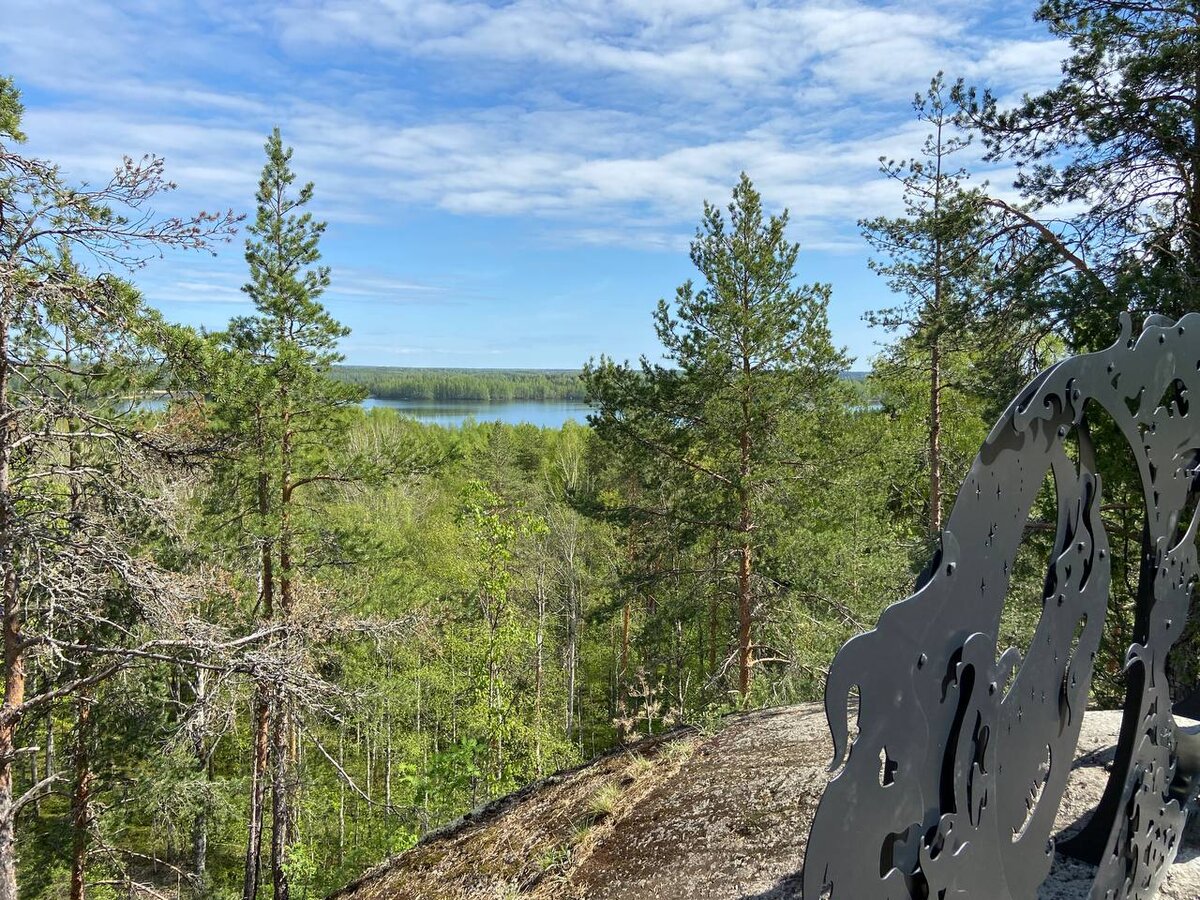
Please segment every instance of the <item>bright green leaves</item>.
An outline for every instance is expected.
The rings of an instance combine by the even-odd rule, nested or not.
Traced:
[[[520,689],[535,634],[536,623],[530,621],[527,606],[510,597],[510,589],[517,575],[516,550],[529,539],[546,531],[546,523],[525,511],[521,504],[506,500],[479,480],[470,480],[462,488],[459,518],[466,556],[471,561],[466,600],[468,604],[463,621],[478,637],[462,648],[473,716],[482,726],[482,735],[487,747],[484,781],[492,795],[517,786],[517,773],[527,770],[528,762],[519,758],[530,749],[530,741],[521,739],[530,724],[525,712],[527,693]]]

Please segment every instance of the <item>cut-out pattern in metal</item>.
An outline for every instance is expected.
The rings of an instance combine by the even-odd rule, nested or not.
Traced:
[[[875,629],[850,640],[835,657],[825,691],[838,773],[828,785],[811,829],[804,875],[804,897],[810,900],[950,900],[1033,900],[1054,859],[1053,826],[1077,743],[1109,597],[1110,551],[1099,513],[1101,492],[1088,430],[1087,419],[1106,414],[1125,437],[1140,471],[1147,513],[1135,633],[1127,658],[1128,689],[1117,758],[1103,799],[1082,834],[1059,849],[1098,864],[1089,900],[1144,900],[1153,896],[1177,850],[1192,782],[1172,790],[1179,748],[1165,672],[1166,655],[1183,628],[1197,571],[1197,514],[1185,513],[1196,491],[1200,441],[1200,410],[1189,415],[1188,398],[1200,383],[1200,313],[1175,322],[1152,316],[1138,338],[1124,316],[1120,341],[1105,351],[1068,359],[1043,373],[1017,397],[986,440],[957,496],[938,554],[911,597],[884,610]],[[995,646],[1010,576],[1029,511],[1049,471],[1057,494],[1057,527],[1039,622],[1027,652]],[[858,697],[856,738],[849,735],[854,695]]]

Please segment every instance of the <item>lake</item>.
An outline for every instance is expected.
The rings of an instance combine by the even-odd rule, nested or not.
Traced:
[[[584,425],[590,408],[585,403],[574,401],[504,401],[500,402],[472,401],[390,400],[371,397],[365,400],[362,405],[366,409],[377,407],[394,409],[421,422],[449,427],[460,427],[468,417],[481,422],[499,421],[506,424],[530,424],[540,427],[559,429],[570,419]]]
[[[519,401],[497,402],[462,400],[458,401],[393,400],[369,397],[360,404],[365,409],[377,407],[394,409],[421,422],[448,427],[460,427],[468,417],[481,422],[499,421],[506,424],[531,424],[538,427],[560,429],[569,419],[584,425],[590,408],[585,403],[574,401]],[[168,402],[164,395],[129,400],[130,405],[144,411],[161,411],[167,408]]]

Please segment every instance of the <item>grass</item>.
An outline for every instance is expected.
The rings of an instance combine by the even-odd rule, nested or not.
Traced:
[[[622,791],[616,784],[609,782],[601,787],[593,796],[589,804],[589,810],[597,817],[607,817],[613,813],[622,795]]]
[[[641,778],[654,769],[654,762],[646,757],[635,753],[633,756],[628,768],[629,774],[635,779]]]
[[[571,856],[571,850],[569,846],[557,846],[547,850],[539,857],[538,866],[542,872],[546,872],[565,867],[569,861]]]
[[[659,754],[666,763],[681,763],[691,755],[695,747],[694,741],[686,739],[681,739],[672,741],[662,748]]]
[[[588,839],[593,834],[593,823],[586,819],[575,823],[571,839],[571,846],[578,846]]]

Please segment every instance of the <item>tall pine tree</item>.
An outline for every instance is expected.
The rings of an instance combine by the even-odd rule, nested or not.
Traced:
[[[714,535],[717,559],[731,559],[736,622],[737,691],[744,702],[749,696],[756,659],[755,626],[765,594],[756,566],[765,516],[788,485],[813,474],[808,455],[815,445],[797,439],[821,417],[849,360],[832,344],[827,317],[829,286],[794,283],[799,245],[786,239],[788,214],[765,215],[759,193],[743,172],[726,212],[708,202],[691,248],[691,258],[704,282],[698,291],[690,280],[678,288],[673,305],[661,299],[653,318],[668,366],[643,358],[637,367],[603,358],[584,367],[589,400],[597,410],[590,418],[600,437],[632,458],[641,457],[648,480],[673,489],[654,492],[670,507],[661,511],[681,543],[701,531]]]
[[[1010,292],[1012,309],[1032,332],[1063,334],[1073,351],[1092,351],[1108,346],[1117,335],[1119,313],[1129,310],[1136,321],[1153,312],[1177,318],[1200,304],[1200,27],[1196,4],[1182,0],[1043,0],[1034,16],[1069,47],[1060,84],[1005,109],[991,92],[956,86],[955,99],[982,133],[988,160],[1017,166],[1016,186],[1025,201],[1018,206],[993,197],[988,202],[1003,214],[1004,257],[1018,263]],[[1189,695],[1200,705],[1200,604],[1194,604],[1187,631],[1174,648],[1168,670],[1177,698]],[[1105,475],[1106,492],[1139,482],[1119,435],[1102,421],[1094,431],[1099,458],[1114,461]],[[1133,608],[1134,598],[1114,574],[1115,607]],[[1138,571],[1138,552],[1113,560],[1117,570]],[[1111,520],[1107,523],[1115,539],[1128,524]],[[1121,634],[1116,646],[1118,663],[1130,636]]]
[[[256,313],[232,320],[227,331],[217,337],[217,366],[212,388],[214,421],[235,449],[218,468],[214,504],[227,512],[232,504],[236,515],[222,520],[249,541],[235,541],[234,546],[254,548],[247,561],[257,576],[255,615],[283,626],[286,652],[293,660],[292,679],[306,666],[304,641],[296,625],[298,579],[330,558],[329,536],[316,532],[301,503],[304,494],[327,484],[352,480],[358,475],[341,455],[348,431],[347,416],[362,398],[362,389],[331,378],[330,368],[342,359],[336,345],[349,331],[332,317],[319,300],[331,281],[328,268],[320,265],[319,240],[326,227],[304,209],[314,196],[312,182],[295,190],[291,148],[285,148],[277,127],[266,142],[266,160],[256,196],[257,212],[245,247],[250,279],[243,289],[254,303]],[[285,861],[295,834],[296,691],[286,672],[273,683],[259,683],[254,703],[250,804],[243,898],[254,900],[260,888],[260,862],[268,780],[271,794],[271,863],[275,900],[286,900],[288,889]]]
[[[927,531],[934,540],[941,532],[944,500],[942,436],[944,396],[979,350],[981,301],[990,275],[990,261],[985,254],[986,207],[981,193],[966,189],[968,174],[954,159],[969,145],[969,137],[959,131],[940,72],[925,93],[917,95],[913,103],[919,120],[930,127],[919,157],[902,162],[881,159],[883,173],[903,186],[904,216],[875,218],[859,222],[864,237],[882,257],[871,260],[871,268],[886,278],[892,290],[905,299],[897,306],[867,313],[866,320],[901,336],[874,365],[874,374],[886,381],[917,376],[927,387]]]

